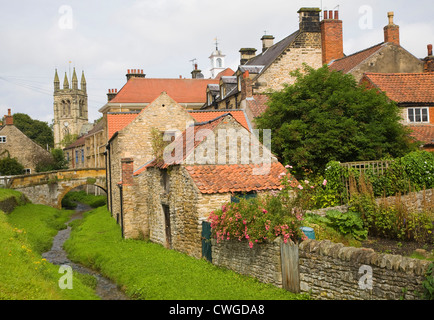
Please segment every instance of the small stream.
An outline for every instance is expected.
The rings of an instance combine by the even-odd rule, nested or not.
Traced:
[[[93,270],[71,261],[67,258],[67,254],[63,247],[64,242],[69,238],[71,231],[70,222],[77,219],[82,219],[83,213],[84,213],[92,208],[84,204],[78,203],[76,210],[69,221],[66,229],[60,230],[53,240],[53,244],[51,250],[42,254],[42,257],[46,259],[51,263],[57,265],[66,265],[71,267],[73,271],[94,276],[97,280],[96,294],[103,300],[129,300],[129,298],[119,289],[115,283]]]

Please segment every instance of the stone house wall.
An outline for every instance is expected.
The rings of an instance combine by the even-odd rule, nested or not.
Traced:
[[[11,158],[17,158],[18,162],[22,164],[25,169],[30,169],[31,173],[35,173],[35,168],[39,161],[44,160],[48,160],[52,158],[51,154],[46,150],[34,142],[23,133],[19,129],[13,125],[5,125],[0,130],[0,136],[6,137],[6,142],[0,144],[0,158],[4,158],[9,154]]]
[[[162,132],[167,131],[184,131],[188,124],[194,121],[192,117],[184,108],[179,105],[165,93],[161,93],[163,94],[139,114],[136,119],[119,132],[109,141],[110,145],[111,168],[108,170],[111,177],[111,184],[110,188],[112,193],[112,207],[109,208],[113,216],[120,213],[120,195],[118,185],[121,181],[121,167],[120,163],[122,158],[133,158],[134,162],[134,171],[154,158],[152,147],[151,131],[154,127]]]
[[[424,63],[400,46],[389,43],[368,59],[358,65],[353,69],[350,72],[355,78],[358,83],[362,78],[364,73],[372,72],[391,73],[419,73],[423,72]]]
[[[270,65],[254,82],[254,94],[266,93],[269,89],[276,90],[283,90],[283,84],[293,84],[296,78],[290,76],[290,72],[303,68],[303,62],[316,69],[322,66],[321,32],[303,32],[298,37],[282,54],[279,58]]]

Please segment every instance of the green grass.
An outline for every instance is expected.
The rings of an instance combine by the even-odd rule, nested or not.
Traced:
[[[107,201],[107,197],[105,195],[101,195],[97,196],[90,194],[88,194],[83,190],[79,191],[72,191],[66,194],[64,198],[62,200],[62,207],[70,208],[74,208],[76,207],[76,203],[74,202],[78,202],[86,204],[92,207],[92,208],[96,208],[105,205]]]
[[[68,252],[71,259],[99,270],[104,275],[115,281],[124,288],[127,294],[135,299],[160,300],[283,300],[308,299],[307,295],[296,295],[272,285],[262,283],[251,277],[242,276],[230,270],[219,268],[204,260],[199,260],[173,250],[168,250],[160,245],[146,241],[121,239],[121,230],[104,206],[86,214],[84,221],[75,221],[72,234],[65,244],[65,248]]]
[[[15,197],[15,198],[17,201],[17,203],[20,203],[21,195],[23,195],[19,192],[14,190],[8,189],[6,189],[0,188],[0,201],[2,201],[10,197]]]
[[[45,206],[28,204],[16,208],[13,212],[7,215],[0,211],[0,300],[78,300],[99,299],[90,286],[82,284],[85,282],[91,284],[92,281],[73,272],[73,290],[59,289],[59,279],[64,275],[59,273],[59,266],[54,265],[43,259],[41,253],[51,248],[52,239],[59,229],[65,227],[64,222],[68,220],[71,212],[58,210]]]

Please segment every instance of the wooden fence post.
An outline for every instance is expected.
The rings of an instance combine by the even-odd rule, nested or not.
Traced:
[[[281,248],[282,282],[282,287],[287,290],[294,293],[300,293],[299,265],[299,246],[291,241],[286,243],[281,242]]]

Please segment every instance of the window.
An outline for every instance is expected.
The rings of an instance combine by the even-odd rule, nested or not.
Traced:
[[[408,111],[408,121],[412,123],[416,123],[429,122],[429,115],[428,108],[409,108]]]
[[[231,202],[234,203],[239,203],[240,199],[244,199],[248,200],[249,199],[255,198],[257,197],[257,193],[253,192],[244,193],[236,192],[231,196]]]
[[[23,171],[24,174],[31,174],[31,169],[29,168],[25,168]]]
[[[81,158],[83,164],[84,162],[84,149],[81,149]]]
[[[0,136],[0,143],[6,143],[6,140],[7,142],[6,136]]]
[[[216,61],[217,68],[222,68],[222,59],[221,58],[217,58]]]
[[[75,152],[75,164],[79,163],[78,162],[79,156],[78,152],[79,153],[77,149]]]

